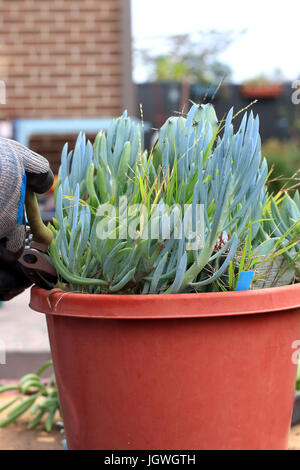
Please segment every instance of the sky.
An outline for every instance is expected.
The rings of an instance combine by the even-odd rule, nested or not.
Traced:
[[[138,47],[159,47],[165,36],[202,30],[216,29],[220,31],[246,31],[226,51],[219,56],[224,62],[231,66],[233,73],[232,77],[234,82],[238,83],[261,74],[272,75],[276,68],[280,68],[285,79],[293,81],[300,77],[300,0],[253,0],[249,1],[223,0],[206,1],[202,0],[131,0],[132,8],[132,29],[134,44]],[[144,81],[147,77],[143,68],[134,67],[134,79],[138,82]]]

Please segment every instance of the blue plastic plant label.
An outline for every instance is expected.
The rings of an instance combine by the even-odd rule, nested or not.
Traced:
[[[242,271],[239,276],[236,287],[235,291],[240,291],[249,290],[255,271]]]

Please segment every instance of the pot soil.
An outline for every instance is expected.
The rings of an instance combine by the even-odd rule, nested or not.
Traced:
[[[294,340],[300,340],[300,284],[252,291],[215,293],[160,295],[96,295],[65,293],[54,293],[34,287],[32,291],[30,307],[46,314],[50,341],[67,440],[69,449],[135,450],[198,449],[286,449],[292,416],[297,368],[297,361],[292,361]]]

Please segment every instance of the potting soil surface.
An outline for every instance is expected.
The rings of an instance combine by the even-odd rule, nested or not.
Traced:
[[[54,426],[53,430],[49,434],[44,430],[42,425],[40,425],[34,430],[28,430],[27,425],[32,418],[29,411],[15,422],[4,428],[0,428],[0,450],[62,450],[62,443],[63,437],[60,431],[59,427]],[[300,450],[300,423],[291,429],[289,440],[289,450]],[[10,393],[0,395],[0,408],[13,399],[14,395]],[[0,418],[3,419],[6,411],[1,414]],[[57,420],[59,420],[59,416],[57,415]]]

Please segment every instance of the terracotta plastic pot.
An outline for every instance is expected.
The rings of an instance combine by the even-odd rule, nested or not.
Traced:
[[[249,99],[267,99],[278,98],[281,96],[283,88],[282,85],[278,84],[272,84],[268,85],[243,85],[241,88],[241,92],[244,98]]]
[[[35,310],[46,313],[50,341],[68,445],[70,449],[134,450],[201,449],[286,449],[293,407],[297,365],[295,360],[295,341],[300,340],[300,284],[254,291],[169,295],[95,295],[64,293],[50,294],[45,290],[33,288],[30,306]]]

